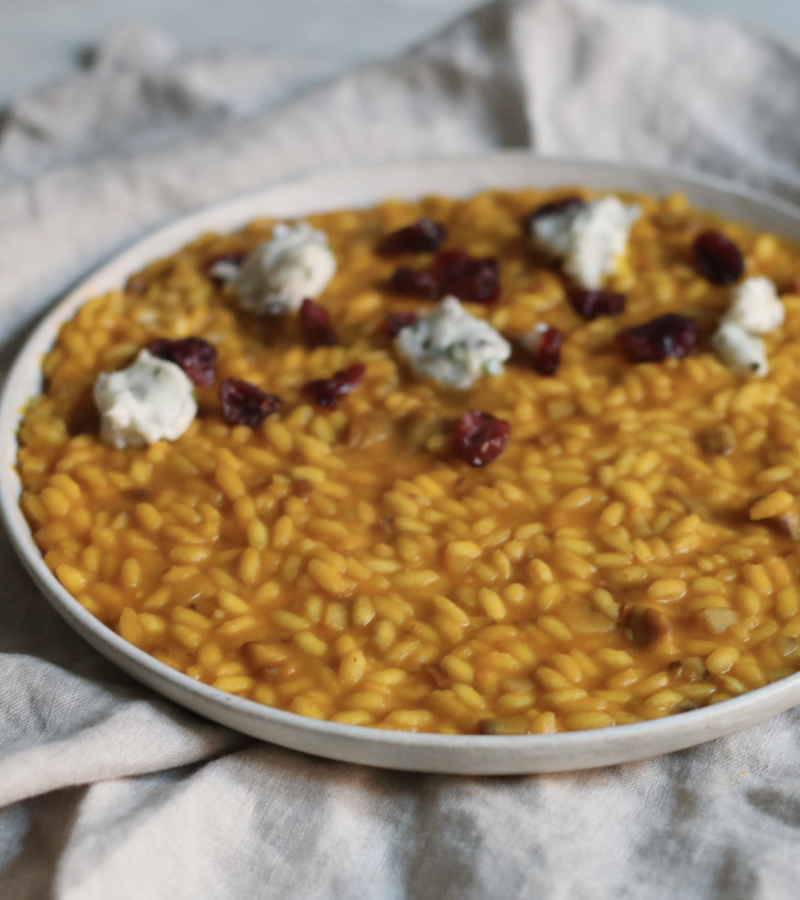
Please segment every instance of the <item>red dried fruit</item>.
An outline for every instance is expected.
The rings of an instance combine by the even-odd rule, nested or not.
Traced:
[[[412,311],[401,311],[387,314],[383,324],[383,328],[386,334],[390,337],[396,337],[401,329],[414,325],[418,320],[418,314]]]
[[[641,325],[627,328],[616,334],[616,341],[628,358],[635,362],[658,362],[668,358],[684,358],[696,348],[699,338],[697,327],[691,318],[680,314],[665,314]]]
[[[165,338],[157,338],[148,342],[146,348],[152,355],[179,365],[195,384],[202,387],[208,387],[214,383],[216,367],[216,350],[211,344],[199,337],[191,337],[173,341]]]
[[[417,253],[434,252],[439,249],[446,237],[446,231],[441,225],[424,216],[413,224],[399,229],[384,237],[377,249],[378,253],[386,256],[397,255],[405,253]]]
[[[491,414],[477,410],[472,410],[463,414],[455,423],[453,429],[453,441],[456,454],[471,465],[476,467],[485,466],[499,457],[506,448],[510,433],[510,426],[508,422],[496,418]]]
[[[439,286],[439,296],[451,294],[463,301],[489,304],[497,301],[500,294],[499,277],[500,273],[499,260],[495,257],[476,258],[460,248],[441,252],[434,262],[433,271]]]
[[[567,296],[570,303],[578,315],[590,322],[598,317],[619,315],[624,311],[626,303],[626,296],[614,291],[598,289],[589,289],[574,287],[568,290]]]
[[[496,302],[500,294],[499,263],[496,257],[475,258],[462,249],[452,249],[443,252],[435,259],[431,271],[426,272],[408,267],[400,267],[394,272],[390,285],[398,292],[424,299],[435,299],[451,294],[463,301],[488,304]]]
[[[337,345],[338,340],[331,324],[328,310],[318,303],[310,299],[305,299],[300,307],[299,316],[302,329],[306,340],[312,348]]]
[[[222,415],[225,422],[230,425],[246,425],[250,427],[256,427],[267,417],[280,409],[282,405],[282,401],[280,397],[262,391],[254,385],[241,379],[231,378],[226,378],[220,383],[219,396],[222,406]]]
[[[724,286],[732,284],[740,279],[744,271],[744,261],[742,253],[738,246],[723,233],[715,230],[707,230],[698,235],[693,244],[693,252],[698,271],[712,284]]]
[[[216,349],[202,338],[191,337],[181,340],[175,341],[172,348],[173,359],[183,369],[193,382],[199,386],[208,387],[214,383],[216,364]]]
[[[528,224],[529,226],[537,219],[559,214],[569,211],[576,211],[586,205],[585,201],[581,198],[577,196],[569,196],[559,200],[551,201],[538,207],[531,212],[528,218]]]
[[[439,296],[439,285],[436,279],[431,274],[408,267],[400,267],[393,273],[390,283],[393,290],[406,295],[430,300],[435,299]]]
[[[335,409],[339,400],[352,391],[362,382],[366,371],[366,366],[362,363],[356,363],[347,368],[336,372],[331,378],[312,380],[301,387],[300,393],[321,407]]]
[[[529,348],[531,356],[530,363],[534,371],[543,376],[550,376],[556,371],[561,362],[560,355],[562,340],[562,333],[556,327],[548,327],[539,333],[538,340],[535,345]]]
[[[147,343],[145,348],[151,355],[161,359],[173,362],[172,349],[173,341],[166,338],[154,338]]]

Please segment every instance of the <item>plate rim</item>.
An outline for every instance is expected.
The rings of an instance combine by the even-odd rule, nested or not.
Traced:
[[[678,168],[670,169],[594,160],[539,156],[523,151],[502,151],[475,155],[339,167],[292,178],[200,208],[166,222],[134,240],[83,277],[41,317],[20,348],[6,378],[0,402],[2,470],[0,474],[0,516],[17,555],[46,599],[77,633],[114,664],[154,691],[219,723],[267,741],[325,757],[381,767],[451,774],[519,774],[550,771],[569,771],[641,759],[693,746],[755,724],[800,703],[800,672],[721,703],[677,715],[599,730],[538,735],[504,736],[414,733],[349,725],[310,718],[231,695],[179,673],[128,642],[91,615],[61,584],[46,566],[19,505],[20,482],[16,473],[17,428],[22,415],[18,397],[30,383],[31,366],[39,372],[42,349],[55,338],[58,329],[108,278],[116,278],[131,264],[128,275],[142,264],[134,261],[159,246],[149,260],[174,253],[214,221],[226,232],[257,217],[245,211],[262,204],[267,208],[277,195],[318,189],[361,178],[367,181],[411,178],[422,168],[427,171],[480,170],[506,166],[530,168],[530,183],[535,184],[536,170],[580,169],[602,173],[603,179],[636,177],[721,194],[776,213],[795,226],[800,240],[800,207],[758,190],[715,176]]]

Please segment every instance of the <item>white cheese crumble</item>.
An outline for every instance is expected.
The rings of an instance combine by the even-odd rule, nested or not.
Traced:
[[[292,224],[276,224],[273,229],[272,239],[256,248],[246,257],[232,283],[239,296],[240,305],[246,310],[260,314],[277,315],[290,310],[297,310],[305,299],[314,299],[326,288],[336,271],[336,260],[328,245],[326,233],[312,229],[305,221]]]
[[[743,374],[761,376],[768,374],[768,367],[764,343],[760,338],[747,332],[744,328],[734,322],[723,322],[716,330],[711,339],[711,346],[723,364],[737,374]]]
[[[779,327],[784,321],[785,311],[773,282],[765,277],[750,277],[732,289],[730,306],[711,339],[712,348],[723,363],[735,373],[762,376],[767,374],[768,368],[764,343],[757,335],[768,333]]]
[[[598,290],[606,276],[614,273],[618,259],[626,251],[631,227],[642,213],[639,205],[626,205],[613,195],[599,200],[588,202],[582,206],[534,218],[530,226],[534,246],[562,260],[564,272],[585,288]]]
[[[94,386],[94,399],[101,416],[101,439],[119,449],[148,445],[163,439],[176,440],[186,431],[196,416],[197,410],[192,382],[180,366],[152,355],[146,350],[142,350],[132,365],[125,369],[112,373],[100,373]]]
[[[752,277],[747,279],[733,289],[731,305],[723,318],[723,322],[735,323],[750,334],[765,334],[781,326],[785,317],[785,311],[774,284],[770,279],[763,277]]]
[[[235,262],[227,260],[220,260],[213,264],[210,270],[210,274],[221,281],[228,283],[234,282],[240,273],[240,265]]]
[[[448,296],[438,303],[430,314],[419,319],[415,324],[401,329],[395,339],[395,347],[408,361],[413,370],[421,376],[433,378],[447,388],[467,390],[476,379],[484,375],[500,375],[503,371],[503,363],[512,353],[508,342],[486,322],[467,313],[455,297]]]

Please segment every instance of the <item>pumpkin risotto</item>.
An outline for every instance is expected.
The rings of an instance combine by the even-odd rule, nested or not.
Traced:
[[[130,278],[125,289],[92,299],[63,328],[42,364],[45,392],[30,403],[19,432],[22,507],[49,568],[86,609],[128,641],[185,675],[258,703],[338,723],[438,733],[527,734],[623,725],[715,704],[800,670],[800,515],[800,251],[788,242],[690,208],[682,196],[605,198],[582,191],[488,191],[466,201],[435,197],[307,217],[307,223],[275,229],[261,220],[230,236],[208,235]],[[155,373],[170,367],[187,386],[180,437],[125,440],[99,417],[95,387],[143,358]],[[606,206],[621,224],[605,258],[578,240],[597,232]],[[435,344],[457,316],[475,338]],[[323,270],[295,278],[310,242]],[[765,315],[738,314],[755,294],[766,297]],[[236,279],[247,269],[248,301]],[[280,256],[281,272],[262,268]]]

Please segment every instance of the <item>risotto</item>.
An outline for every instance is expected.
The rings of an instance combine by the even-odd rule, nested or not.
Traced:
[[[800,251],[786,241],[690,208],[683,197],[625,197],[641,210],[602,290],[576,285],[561,260],[531,245],[531,210],[568,208],[593,197],[587,191],[489,191],[467,200],[433,197],[307,217],[309,225],[327,237],[337,270],[313,306],[264,316],[221,273],[270,240],[276,223],[261,219],[232,235],[209,234],[131,277],[125,289],[92,299],[66,324],[42,364],[44,393],[30,402],[18,434],[21,505],[48,567],[84,608],[134,645],[189,677],[261,704],[345,724],[452,734],[528,734],[624,725],[717,703],[792,674],[800,668],[800,522],[794,500],[800,489]],[[194,384],[197,414],[180,438],[120,448],[102,438],[93,389],[99,375],[128,367],[150,341],[201,338],[216,350],[216,374]],[[498,334],[500,357],[464,387],[428,377],[397,350],[445,293],[458,295],[466,312]],[[730,308],[733,281],[768,278],[777,288],[786,319],[757,340],[757,361],[737,366],[720,342],[718,325]],[[632,357],[635,329],[654,320],[690,322],[693,331],[678,351]],[[236,417],[220,398],[221,383],[254,387],[264,418]],[[428,243],[395,233],[427,219]],[[730,243],[741,250],[741,270],[725,277]],[[696,251],[710,232],[722,241],[703,256]],[[461,250],[462,269],[446,268]]]

